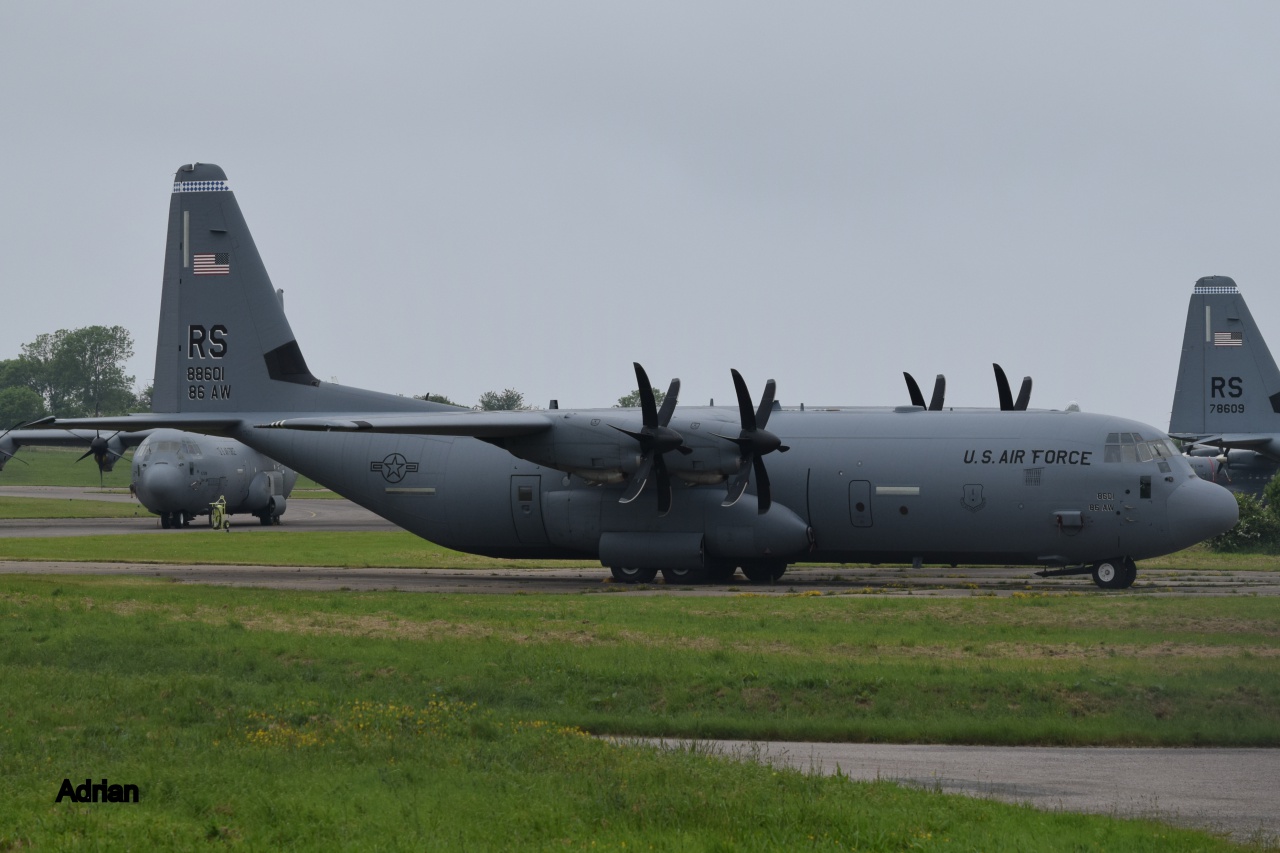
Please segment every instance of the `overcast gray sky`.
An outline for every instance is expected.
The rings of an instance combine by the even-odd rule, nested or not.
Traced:
[[[177,166],[195,159],[225,168],[313,373],[394,394],[439,393],[472,404],[484,390],[516,387],[534,405],[607,406],[635,386],[631,361],[642,361],[659,387],[679,375],[685,402],[732,401],[731,366],[743,372],[754,394],[773,376],[783,403],[899,404],[908,401],[900,371],[911,370],[926,388],[944,371],[953,405],[995,405],[991,361],[1036,380],[1033,406],[1061,407],[1069,401],[1167,428],[1187,300],[1196,277],[1231,274],[1280,352],[1280,265],[1275,236],[1280,182],[1280,4],[1272,3],[378,3],[10,3],[0,30],[0,133],[4,190],[0,207],[0,359],[43,332],[100,323],[130,328],[138,354],[130,365],[141,386],[151,379],[170,182]]]

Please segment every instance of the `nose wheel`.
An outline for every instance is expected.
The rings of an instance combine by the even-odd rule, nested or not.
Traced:
[[[1136,580],[1137,568],[1135,562],[1128,557],[1119,559],[1100,561],[1093,566],[1092,577],[1097,586],[1104,589],[1128,589]]]

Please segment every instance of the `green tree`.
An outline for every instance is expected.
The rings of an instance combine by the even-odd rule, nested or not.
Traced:
[[[149,412],[152,410],[154,383],[147,385],[136,394],[130,412]]]
[[[523,394],[513,389],[508,388],[501,392],[487,391],[482,394],[479,401],[480,408],[484,410],[521,410],[527,408],[524,402]]]
[[[1274,550],[1280,542],[1280,518],[1271,507],[1264,506],[1260,500],[1246,493],[1238,492],[1235,496],[1239,509],[1239,522],[1232,529],[1209,540],[1209,547],[1215,551],[1232,552],[1268,552]]]
[[[454,406],[460,406],[461,404],[454,402],[446,396],[438,394],[433,394],[429,393],[424,395],[414,395],[414,399],[417,399],[426,401]]]
[[[134,354],[131,336],[123,327],[90,326],[72,330],[63,330],[38,336],[32,343],[22,345],[21,370],[27,370],[30,378],[27,384],[43,398],[49,411],[58,417],[97,416],[123,413],[134,406],[133,377],[124,373],[123,363]]]
[[[627,408],[636,408],[641,405],[639,388],[620,398],[614,407]],[[655,400],[655,404],[660,408],[665,398],[665,392],[655,387],[652,390]]]
[[[22,385],[15,385],[0,389],[0,431],[44,417],[47,413],[43,399],[34,391]]]

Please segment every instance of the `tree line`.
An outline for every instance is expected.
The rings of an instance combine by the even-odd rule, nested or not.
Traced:
[[[475,409],[490,411],[505,411],[528,410],[534,407],[525,403],[523,392],[509,388],[502,391],[487,391],[482,394]],[[631,408],[640,407],[640,389],[636,389],[618,399],[614,407]],[[436,394],[414,395],[417,399],[457,406],[461,405],[442,395]],[[657,406],[661,406],[666,393],[656,388],[652,388]]]
[[[0,360],[0,429],[51,415],[63,418],[109,416],[150,409],[151,386],[139,391],[134,388],[135,377],[125,373],[125,362],[134,355],[131,333],[120,326],[89,326],[43,334],[22,345],[18,358]]]

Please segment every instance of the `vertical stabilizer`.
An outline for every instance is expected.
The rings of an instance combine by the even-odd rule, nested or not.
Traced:
[[[282,297],[275,291],[224,171],[216,165],[197,163],[181,167],[175,175],[169,214],[154,382],[153,411],[161,412],[229,413],[234,412],[395,411],[440,408],[408,398],[321,383],[311,372],[284,313]]]
[[[1260,439],[1280,433],[1280,372],[1233,279],[1214,275],[1197,281],[1190,299],[1170,426],[1170,434],[1203,437],[1227,436],[1240,439],[1242,445],[1245,436],[1256,433]]]

